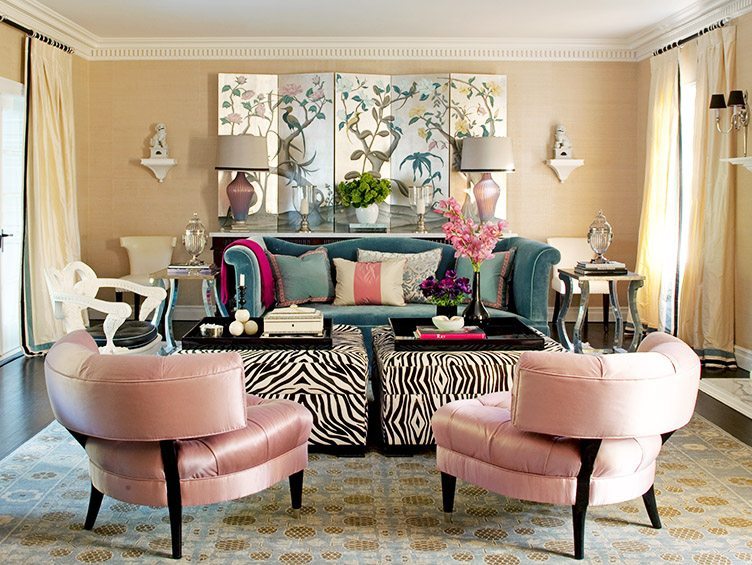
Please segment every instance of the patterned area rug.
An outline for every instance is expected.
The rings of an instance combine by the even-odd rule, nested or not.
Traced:
[[[228,503],[186,509],[184,520],[184,561],[226,563],[257,561],[292,563],[419,563],[468,562],[502,564],[541,562],[572,562],[563,555],[572,553],[570,509],[507,499],[465,483],[458,483],[456,510],[450,523],[443,518],[439,480],[432,453],[408,458],[388,458],[372,452],[359,459],[313,454],[307,471],[302,513],[296,518],[289,509],[289,492],[286,482],[264,492]],[[698,416],[668,442],[660,458],[656,489],[664,530],[651,529],[641,500],[590,509],[586,533],[586,560],[595,563],[644,563],[673,562],[719,564],[752,562],[752,449]],[[0,563],[164,563],[170,549],[167,509],[133,506],[106,497],[94,532],[82,530],[89,490],[87,466],[82,449],[55,422],[0,463]]]

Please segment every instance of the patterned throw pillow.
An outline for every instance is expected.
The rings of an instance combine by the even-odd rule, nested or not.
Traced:
[[[406,260],[375,262],[354,262],[336,257],[333,261],[336,269],[336,284],[334,305],[380,305],[405,306],[402,288],[403,274]]]
[[[419,284],[429,276],[435,276],[442,256],[442,251],[439,247],[425,252],[413,253],[402,253],[386,252],[358,249],[358,261],[374,262],[379,261],[407,259],[403,277],[403,290],[405,301],[411,303],[427,303],[419,288]]]
[[[514,259],[516,248],[512,248],[508,251],[494,253],[492,258],[483,262],[481,266],[481,300],[485,306],[508,311],[511,300],[511,276],[513,271]],[[457,260],[456,269],[458,277],[467,277],[473,283],[473,272],[471,263],[467,258],[462,257]]]
[[[327,251],[323,246],[314,250],[309,251],[297,257],[293,256],[268,254],[275,280],[278,306],[282,307],[309,302],[330,302],[334,296],[334,291]]]

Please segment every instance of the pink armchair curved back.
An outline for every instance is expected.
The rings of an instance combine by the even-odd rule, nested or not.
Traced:
[[[513,426],[522,431],[579,438],[622,438],[658,435],[673,431],[685,425],[692,416],[696,400],[700,374],[699,359],[687,345],[666,334],[656,332],[647,336],[635,354],[594,356],[539,352],[525,352],[520,359],[513,384],[511,413]]]
[[[84,529],[93,528],[104,494],[129,503],[168,507],[172,537],[172,556],[178,558],[182,553],[182,506],[205,505],[247,496],[289,478],[292,507],[298,509],[302,503],[303,473],[308,461],[307,445],[312,425],[312,415],[306,408],[294,402],[280,399],[262,399],[245,393],[243,363],[238,353],[209,353],[201,355],[161,357],[101,355],[92,337],[85,331],[75,331],[60,339],[47,354],[45,369],[48,393],[55,416],[84,447],[90,460],[91,494]]]
[[[475,399],[450,402],[437,410],[431,421],[437,444],[437,466],[441,472],[444,510],[452,512],[456,480],[460,478],[503,495],[537,502],[572,505],[574,555],[578,560],[584,558],[585,520],[588,507],[621,502],[642,496],[652,527],[661,528],[654,487],[657,461],[662,445],[674,431],[686,424],[693,414],[700,377],[700,360],[688,345],[668,334],[652,333],[645,338],[637,352],[597,356],[566,353],[523,352],[517,367],[512,392],[497,392]]]
[[[124,357],[100,355],[95,343],[86,332],[78,331],[64,336],[46,358],[46,375],[48,392],[55,417],[67,428],[78,433],[103,439],[127,441],[155,441],[210,436],[246,427],[246,409],[243,366],[240,356],[236,353],[189,356],[130,356]]]

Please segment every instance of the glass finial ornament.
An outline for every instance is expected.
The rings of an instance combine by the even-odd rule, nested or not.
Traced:
[[[204,226],[200,220],[198,215],[195,211],[193,216],[186,226],[183,238],[183,244],[187,253],[192,256],[187,265],[202,265],[203,263],[198,257],[204,250],[206,243],[206,231]]]
[[[613,235],[612,228],[602,211],[599,210],[595,218],[589,227],[588,231],[587,240],[595,255],[594,259],[590,262],[597,263],[606,263],[609,261],[603,256],[612,241]]]

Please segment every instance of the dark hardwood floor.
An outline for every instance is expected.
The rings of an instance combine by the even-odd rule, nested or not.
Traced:
[[[42,358],[19,358],[0,366],[0,460],[49,424],[53,419],[46,392]],[[697,404],[697,412],[743,442],[752,445],[752,420],[705,394],[700,391]],[[604,332],[600,323],[593,322],[589,324],[587,340],[595,347],[602,347],[609,335]],[[728,377],[749,378],[749,372],[738,370],[736,371],[703,371],[703,377],[713,378]],[[192,327],[193,323],[187,322],[175,322],[175,334],[179,338]]]

